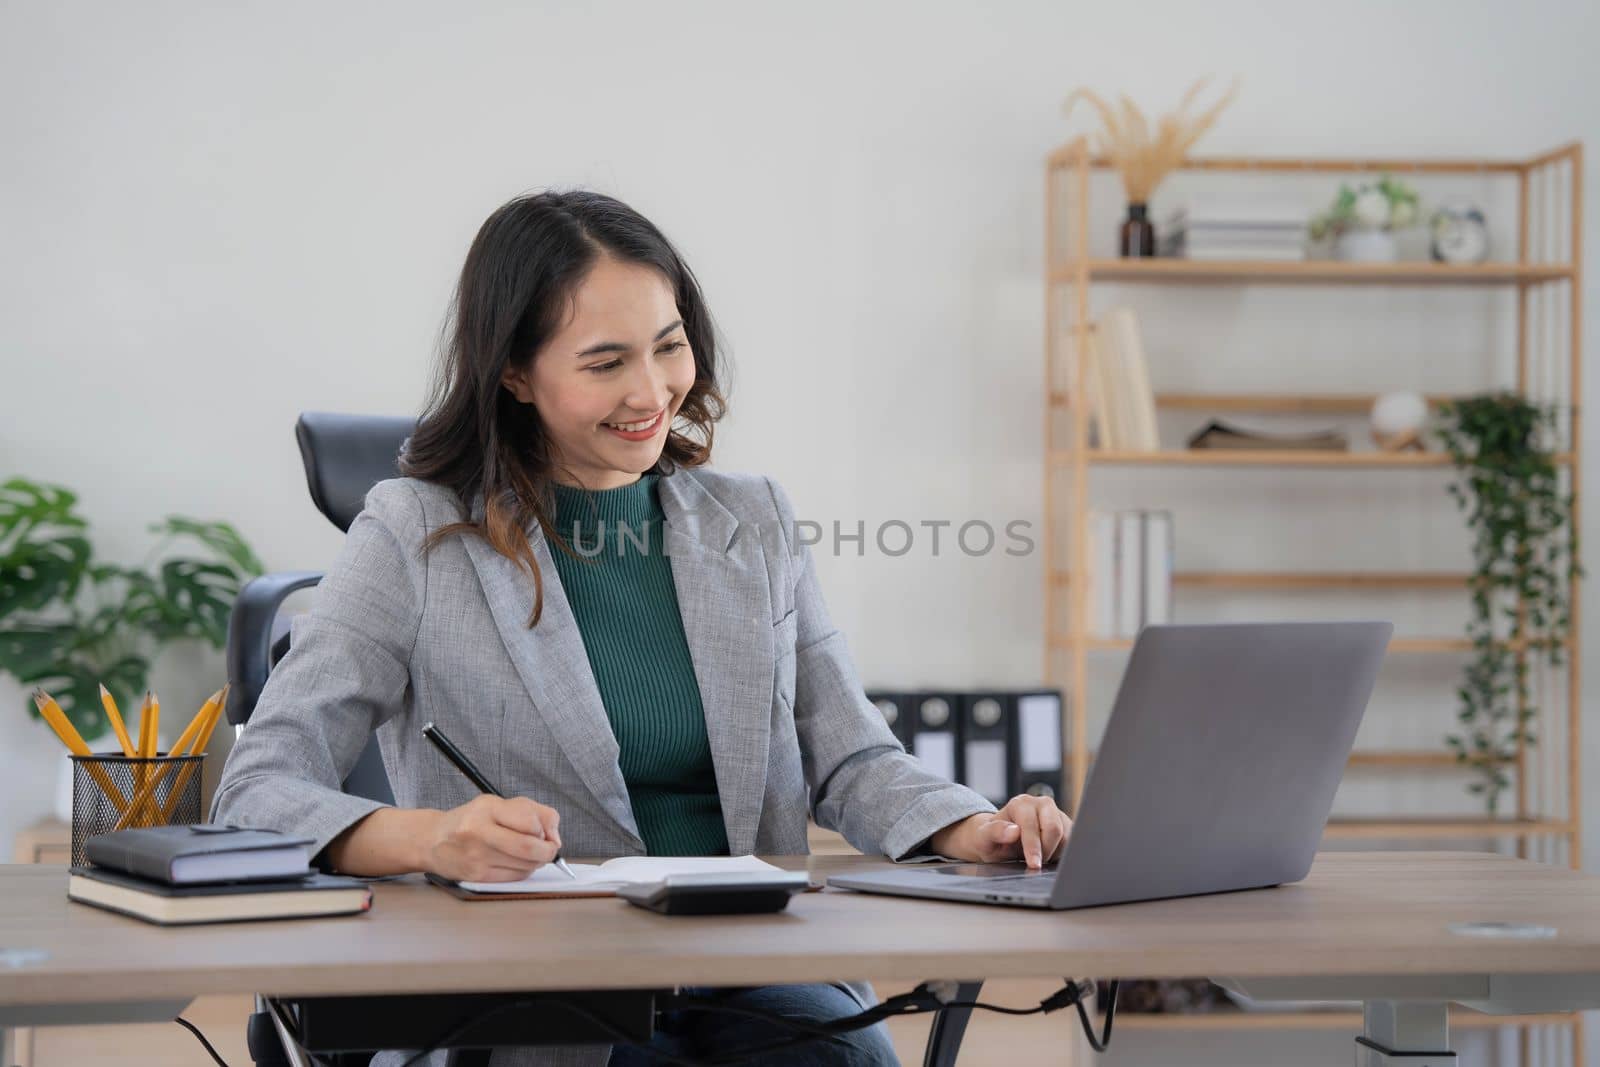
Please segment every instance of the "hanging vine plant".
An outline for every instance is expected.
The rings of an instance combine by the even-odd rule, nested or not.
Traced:
[[[1444,402],[1438,431],[1460,477],[1448,490],[1466,515],[1471,532],[1474,569],[1470,581],[1472,615],[1466,630],[1474,648],[1459,690],[1458,731],[1445,739],[1458,761],[1475,769],[1468,791],[1485,797],[1489,813],[1495,815],[1519,746],[1537,743],[1529,725],[1537,713],[1529,698],[1529,665],[1542,656],[1553,666],[1563,664],[1570,625],[1570,599],[1574,580],[1582,574],[1571,520],[1575,497],[1562,489],[1559,469],[1549,444],[1557,438],[1555,410],[1535,405],[1516,393],[1498,393]]]

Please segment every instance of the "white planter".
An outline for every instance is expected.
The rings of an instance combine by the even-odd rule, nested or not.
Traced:
[[[1335,246],[1335,256],[1340,260],[1354,262],[1393,262],[1398,260],[1398,245],[1393,234],[1389,231],[1352,229],[1339,234]]]
[[[54,813],[62,821],[70,824],[72,813],[74,766],[69,754],[63,753],[60,757],[53,807]]]

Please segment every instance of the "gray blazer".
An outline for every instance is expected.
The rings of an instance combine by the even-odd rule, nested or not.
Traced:
[[[610,857],[644,852],[618,762],[618,749],[542,530],[528,531],[543,580],[544,615],[535,629],[526,629],[534,598],[533,578],[476,536],[452,536],[422,556],[425,532],[463,517],[451,491],[418,479],[393,479],[373,487],[309,613],[292,621],[290,651],[275,668],[227,761],[211,812],[211,820],[309,835],[318,850],[381,804],[341,793],[340,785],[374,731],[399,806],[446,809],[471,801],[478,791],[421,736],[420,726],[432,719],[508,795],[527,795],[560,811],[564,854],[574,857]],[[983,796],[931,774],[904,750],[865,695],[843,635],[830,620],[808,547],[794,538],[794,514],[786,494],[770,478],[700,469],[681,470],[658,481],[672,574],[704,711],[731,854],[805,854],[807,813],[863,852],[903,859],[943,825],[994,808]],[[516,1062],[605,1062],[598,1052],[577,1061],[542,1055]],[[480,493],[471,515],[484,514]]]

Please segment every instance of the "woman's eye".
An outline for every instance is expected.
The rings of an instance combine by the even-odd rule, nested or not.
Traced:
[[[662,354],[670,354],[686,347],[686,342],[681,341],[677,341],[661,349]]]
[[[622,366],[622,360],[615,360],[602,364],[589,366],[585,369],[591,372],[600,373],[604,373]]]

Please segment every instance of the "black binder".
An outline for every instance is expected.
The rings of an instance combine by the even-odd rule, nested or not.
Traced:
[[[895,736],[909,752],[911,748],[911,727],[912,717],[915,711],[915,694],[903,691],[868,690],[866,694],[868,701],[876,707]]]
[[[1062,694],[1060,690],[1041,688],[1011,691],[1007,695],[1014,727],[1011,769],[1013,774],[1010,791],[1012,795],[1024,793],[1054,797],[1059,808],[1067,803],[1062,763]]]
[[[962,694],[950,691],[919,691],[913,695],[909,751],[923,762],[930,771],[954,782],[962,782],[964,773],[960,734]]]
[[[962,702],[961,736],[963,783],[999,807],[1003,805],[1015,792],[1012,788],[1017,776],[1017,749],[1015,703],[1012,694],[1000,691],[979,691],[963,694]]]

